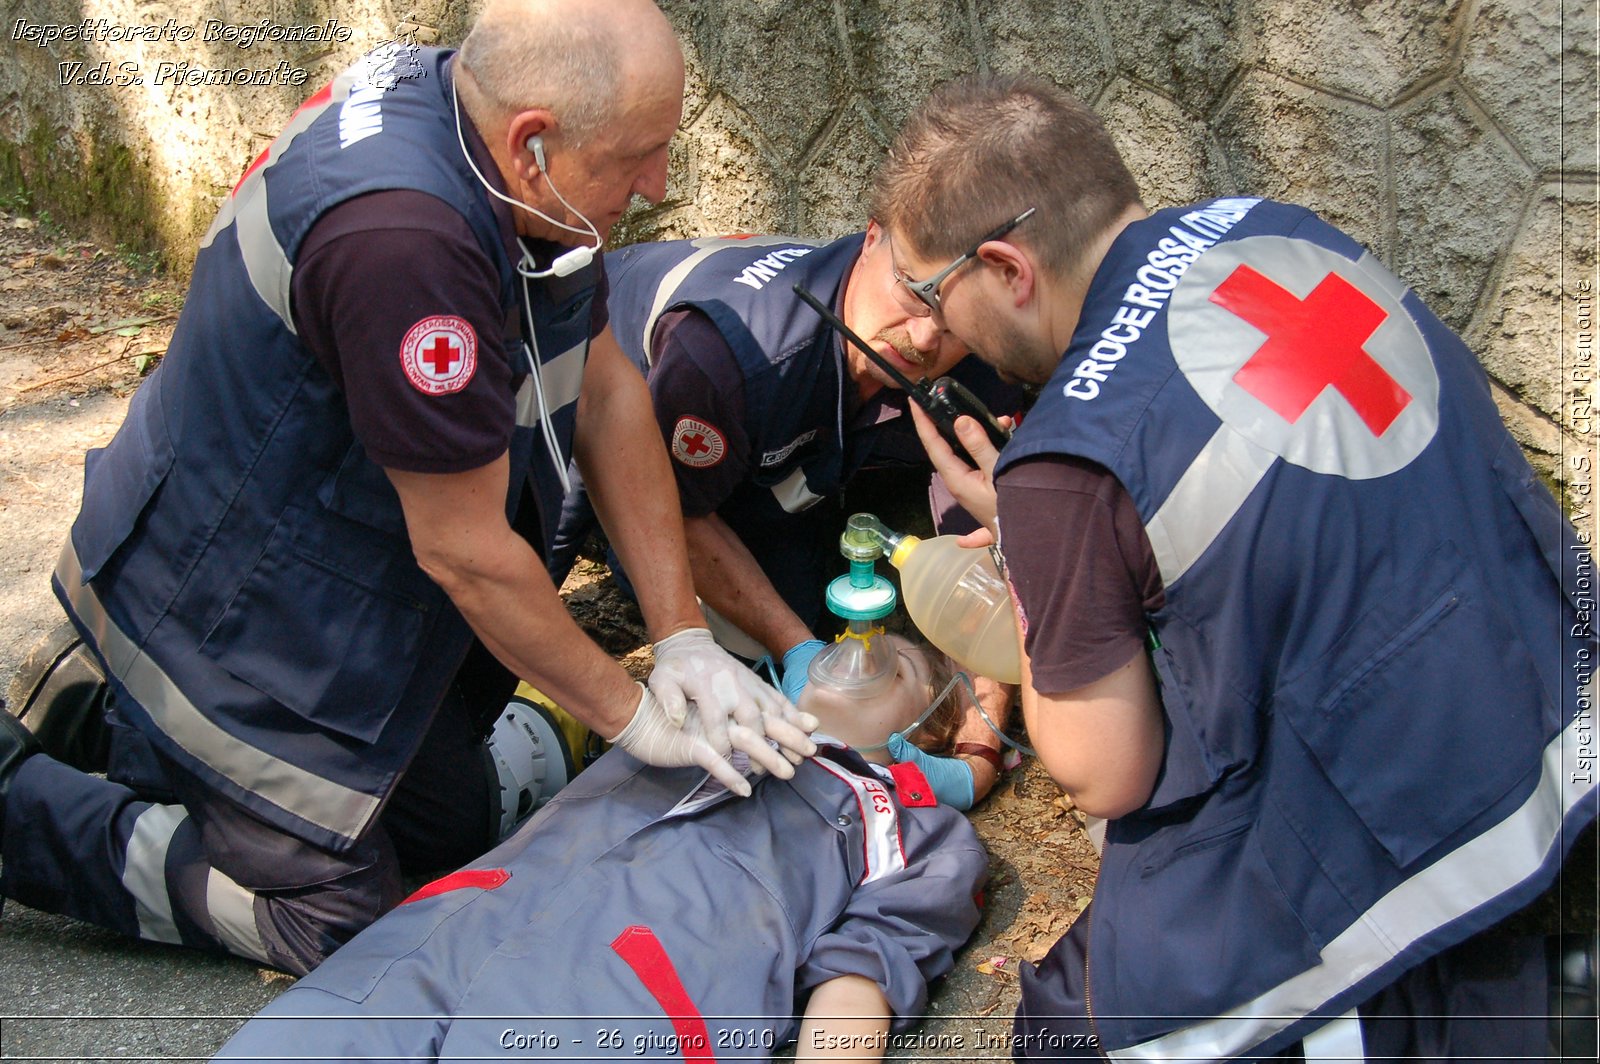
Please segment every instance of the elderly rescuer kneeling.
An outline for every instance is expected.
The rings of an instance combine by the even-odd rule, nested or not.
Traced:
[[[566,1056],[761,1059],[797,1037],[796,1060],[848,1045],[850,1059],[873,1059],[925,1008],[928,982],[951,969],[952,955],[974,929],[988,859],[964,815],[935,802],[924,778],[909,763],[887,768],[886,739],[934,709],[912,738],[935,752],[948,745],[962,718],[962,699],[944,658],[893,636],[900,660],[891,690],[866,701],[814,679],[799,703],[820,720],[818,755],[799,764],[793,779],[753,778],[754,796],[741,802],[703,771],[649,767],[614,749],[580,774],[513,838],[472,865],[423,889],[270,1004],[220,1051],[217,1060],[488,1058],[515,1047]]]
[[[726,759],[735,747],[781,776],[799,759],[813,750],[794,707],[713,643],[694,598],[680,512],[645,386],[606,324],[604,271],[594,252],[635,195],[663,197],[669,144],[681,117],[684,61],[670,23],[648,0],[489,0],[459,51],[389,49],[354,66],[310,99],[232,192],[203,244],[170,352],[135,397],[115,439],[87,459],[83,505],[55,576],[56,592],[111,681],[111,756],[106,780],[61,763],[9,716],[0,715],[1,893],[141,938],[234,953],[299,974],[402,898],[400,864],[416,852],[466,840],[447,868],[493,846],[498,784],[451,685],[476,642],[592,728],[649,763],[701,766],[748,790]],[[633,580],[656,652],[649,683],[641,686],[572,621],[545,571],[569,458],[575,458]]]
[[[1260,1058],[1305,1042],[1306,1057],[1535,1058],[1546,1054],[1547,967],[1567,944],[1496,928],[1556,880],[1568,848],[1597,812],[1593,773],[1577,770],[1592,724],[1594,632],[1578,613],[1590,555],[1503,425],[1477,359],[1406,287],[1353,240],[1302,207],[1241,196],[1148,213],[1110,137],[1092,111],[1041,79],[968,78],[940,89],[908,120],[879,176],[873,212],[887,230],[904,303],[933,317],[1004,374],[1043,386],[1038,404],[998,456],[970,418],[957,426],[981,469],[968,470],[920,418],[924,442],[958,499],[999,538],[1026,635],[1022,706],[1032,742],[1050,773],[1086,812],[1110,818],[1094,904],[1036,969],[1023,972],[1018,1055],[1058,1055],[1064,1045],[1130,1059]],[[1574,957],[1589,980],[1587,1053],[1593,1059],[1593,928]],[[1032,211],[1001,238],[983,236]]]

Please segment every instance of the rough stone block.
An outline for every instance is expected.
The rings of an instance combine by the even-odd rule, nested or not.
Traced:
[[[1596,161],[1595,103],[1597,96],[1596,41],[1596,6],[1593,0],[1482,0],[1468,29],[1463,50],[1462,80],[1534,166],[1549,174],[1562,167],[1593,171]]]
[[[1047,77],[1082,100],[1093,104],[1110,81],[1113,67],[1109,44],[1097,6],[1088,0],[1014,0],[1006,4],[975,4],[985,64],[994,71],[1012,74],[1034,74]]]
[[[1451,88],[1430,94],[1393,115],[1392,142],[1397,247],[1390,264],[1447,324],[1458,330],[1466,329],[1497,257],[1510,242],[1534,180],[1512,149],[1461,92]]]
[[[1450,63],[1452,37],[1465,5],[1463,0],[1327,0],[1317,5],[1311,18],[1303,6],[1268,2],[1249,5],[1260,42],[1262,67],[1290,78],[1383,105],[1398,99],[1410,86],[1438,76]]]
[[[1241,192],[1305,204],[1382,256],[1386,257],[1385,237],[1388,230],[1383,113],[1377,109],[1306,88],[1278,76],[1257,70],[1245,74],[1219,113],[1213,126]]]
[[[1468,336],[1488,372],[1519,398],[1546,417],[1572,430],[1567,390],[1575,386],[1594,398],[1594,382],[1572,379],[1578,358],[1578,318],[1584,283],[1588,283],[1591,368],[1593,344],[1592,314],[1596,265],[1593,187],[1552,185],[1543,187],[1512,241],[1496,285],[1484,298],[1485,311]]]
[[[752,122],[723,96],[713,98],[689,132],[699,191],[696,206],[713,232],[784,232],[793,226],[788,183],[763,144]]]
[[[965,4],[957,0],[860,0],[841,5],[851,56],[851,81],[891,129],[896,129],[935,85],[978,69],[978,55]]]
[[[1234,190],[1225,158],[1204,122],[1154,91],[1120,80],[1112,85],[1099,109],[1119,149],[1139,185],[1145,204],[1152,209],[1185,204]]]
[[[745,0],[739,4],[723,6],[716,62],[712,66],[719,89],[737,103],[781,159],[797,158],[848,95],[847,63],[830,0]]]
[[[869,218],[871,185],[890,138],[858,99],[846,106],[833,127],[827,131],[799,176],[798,232],[802,235],[820,238],[832,238],[864,228]]]
[[[1118,72],[1157,87],[1198,114],[1209,114],[1222,97],[1236,71],[1254,56],[1257,46],[1244,13],[1248,5],[1227,0],[1191,0],[1182,4],[1165,0],[1112,0],[1103,7]]]

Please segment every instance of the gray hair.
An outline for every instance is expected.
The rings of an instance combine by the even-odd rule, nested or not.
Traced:
[[[527,20],[514,17],[515,5],[497,7],[491,4],[463,41],[458,58],[487,104],[505,114],[536,107],[548,108],[557,118],[564,137],[575,147],[585,143],[614,118],[623,70],[616,35],[603,27],[598,19]]]

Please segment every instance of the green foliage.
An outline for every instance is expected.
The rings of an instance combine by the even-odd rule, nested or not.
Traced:
[[[0,187],[0,210],[7,213],[26,214],[32,213],[33,206],[31,194],[28,189],[19,184],[12,184],[8,182],[4,187]]]
[[[151,249],[163,246],[157,226],[157,197],[138,158],[108,131],[92,125],[82,136],[67,135],[53,127],[37,112],[19,143],[0,143],[0,205],[6,209],[33,213],[46,233],[89,232],[120,249]],[[151,263],[159,259],[159,252],[137,251]]]
[[[150,247],[142,247],[121,242],[116,245],[116,258],[126,267],[141,276],[148,277],[158,275],[164,271],[165,263],[160,251]],[[150,306],[153,299],[158,300],[165,298],[161,295],[147,295],[143,301]]]

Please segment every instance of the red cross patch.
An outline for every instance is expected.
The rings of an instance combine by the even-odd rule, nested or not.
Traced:
[[[672,439],[672,454],[675,460],[684,465],[696,468],[707,468],[717,465],[726,455],[726,444],[723,436],[716,428],[701,420],[686,416],[680,418],[674,427]]]
[[[472,380],[477,364],[477,335],[468,321],[456,316],[432,316],[419,321],[408,330],[401,343],[400,360],[407,379],[419,391],[428,395],[442,395],[460,391]]]
[[[1427,343],[1402,302],[1406,287],[1368,254],[1356,261],[1308,240],[1265,235],[1217,245],[1195,262],[1173,294],[1168,329],[1174,357],[1192,387],[1225,424],[1256,445],[1306,469],[1357,479],[1383,476],[1407,465],[1434,438],[1438,422],[1438,378]]]

